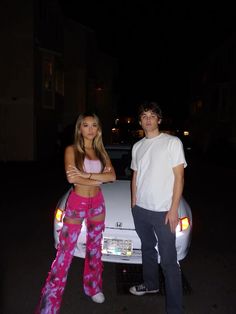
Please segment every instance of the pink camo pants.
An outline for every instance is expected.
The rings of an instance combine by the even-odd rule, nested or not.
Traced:
[[[73,206],[74,210],[73,215],[77,212],[81,216],[87,219],[87,233],[86,254],[84,266],[84,271],[83,282],[85,294],[92,296],[102,291],[102,273],[103,267],[101,259],[101,247],[102,233],[104,229],[104,221],[92,221],[90,218],[105,212],[105,207],[103,197],[101,197],[101,193],[93,198],[86,198],[82,197],[82,202],[81,197],[72,192],[67,203],[66,214],[65,216],[70,217],[70,212]],[[64,223],[59,238],[60,240],[55,260],[53,262],[45,284],[42,290],[42,293],[39,305],[35,313],[46,314],[59,314],[63,294],[66,284],[68,271],[72,260],[78,237],[81,230],[81,225]],[[91,209],[92,202],[97,207]]]

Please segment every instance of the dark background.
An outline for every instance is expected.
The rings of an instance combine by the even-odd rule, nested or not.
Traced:
[[[231,5],[226,2],[218,4],[191,2],[186,3],[174,2],[165,3],[157,1],[105,1],[101,2],[89,1],[81,3],[77,1],[66,1],[60,0],[65,15],[95,30],[97,34],[100,49],[118,58],[120,75],[116,84],[122,99],[119,105],[120,114],[132,114],[138,103],[144,99],[160,101],[166,112],[181,116],[188,114],[188,106],[193,97],[194,85],[193,79],[200,65],[235,32],[235,11]]]
[[[82,24],[95,30],[100,49],[117,58],[119,66],[119,75],[115,86],[120,93],[119,111],[123,114],[135,114],[138,103],[144,99],[159,101],[165,112],[178,118],[187,116],[190,102],[198,96],[195,92],[197,88],[194,79],[197,71],[218,48],[235,34],[235,11],[232,4],[200,4],[195,2],[167,4],[156,1],[144,1],[140,2],[120,1],[99,2],[91,1],[60,1],[65,14]],[[1,202],[3,228],[3,256],[1,262],[1,313],[8,314],[33,313],[39,299],[40,291],[56,252],[53,245],[53,214],[58,199],[68,187],[63,170],[63,159],[58,164],[50,160],[46,164],[34,162],[2,162],[0,166],[3,186]],[[184,297],[184,301],[186,314],[235,314],[235,259],[234,226],[235,202],[234,198],[235,184],[235,155],[224,152],[225,139],[217,143],[213,138],[214,149],[199,157],[194,151],[187,158],[186,180],[184,194],[192,208],[193,216],[193,237],[189,254],[182,264],[183,270],[192,288],[192,293]],[[104,288],[107,301],[101,307],[84,296],[81,283],[83,260],[75,259],[69,274],[68,283],[61,312],[69,314],[78,313],[110,314],[133,313],[164,313],[164,298],[153,296],[138,299],[127,294],[118,294],[116,284],[115,264],[106,264],[104,270]],[[204,130],[201,118],[197,123],[203,132],[197,134],[201,145],[212,125],[206,118]],[[227,134],[221,123],[214,133]],[[18,123],[13,126],[20,129]]]

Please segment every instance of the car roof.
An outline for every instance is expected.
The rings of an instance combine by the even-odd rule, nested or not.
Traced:
[[[111,144],[109,145],[105,145],[105,148],[109,150],[131,150],[132,146],[127,144]]]

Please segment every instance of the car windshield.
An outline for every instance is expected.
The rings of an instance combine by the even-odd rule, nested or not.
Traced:
[[[117,180],[130,180],[132,172],[130,168],[131,160],[131,147],[129,146],[123,146],[125,147],[119,146],[107,146],[106,149],[116,173]]]

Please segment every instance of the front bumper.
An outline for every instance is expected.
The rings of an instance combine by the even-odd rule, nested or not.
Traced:
[[[135,230],[131,230],[110,228],[107,227],[104,232],[103,236],[107,238],[127,240],[131,240],[133,244],[133,252],[131,256],[127,256],[108,254],[102,254],[102,260],[105,262],[119,263],[128,264],[142,264],[141,243],[139,238]],[[188,229],[177,233],[176,235],[176,239],[177,257],[179,261],[185,258],[188,252],[190,246],[191,238],[191,228],[189,227]],[[86,228],[87,227],[83,226],[77,244],[74,254],[77,257],[84,258],[86,250]],[[55,220],[54,232],[55,245],[56,249],[59,242],[59,232],[62,227],[62,223]],[[157,257],[159,263],[160,261],[160,257],[157,250]]]

